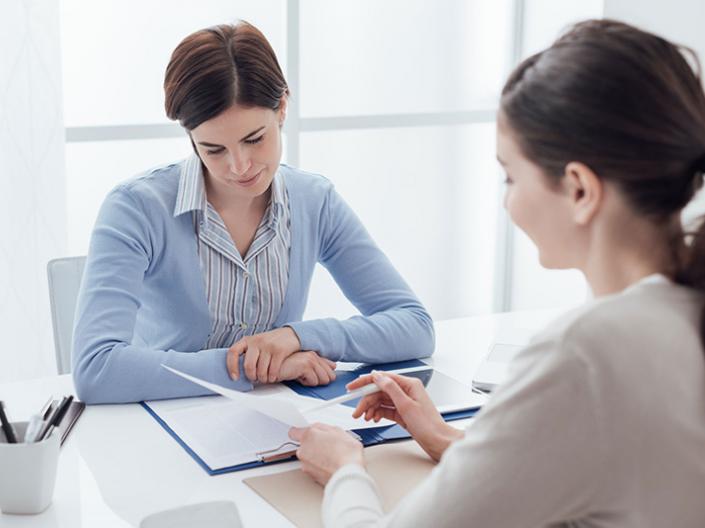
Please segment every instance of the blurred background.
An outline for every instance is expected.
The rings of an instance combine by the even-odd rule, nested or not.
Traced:
[[[700,0],[672,0],[667,3],[623,0],[152,0],[3,0],[0,10],[0,320],[3,348],[0,354],[0,381],[20,380],[56,373],[45,264],[52,258],[85,254],[98,208],[112,186],[152,167],[180,160],[192,152],[184,131],[164,116],[162,79],[170,54],[183,37],[206,26],[245,19],[261,29],[276,50],[292,92],[285,133],[284,162],[329,177],[437,320],[500,311],[572,306],[590,296],[582,277],[575,271],[547,271],[539,266],[535,249],[523,234],[511,228],[502,206],[503,176],[495,160],[494,123],[499,92],[508,73],[521,59],[549,45],[571,23],[588,18],[610,17],[625,20],[690,46],[705,58],[705,4]],[[356,313],[321,267],[316,271],[306,317],[344,317]],[[697,203],[688,214],[698,213]]]

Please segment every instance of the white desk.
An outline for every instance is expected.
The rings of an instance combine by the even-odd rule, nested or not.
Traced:
[[[236,503],[245,526],[291,526],[289,522],[241,482],[244,478],[297,468],[298,461],[217,476],[209,476],[166,432],[140,405],[124,405],[89,406],[84,412],[62,449],[53,503],[44,513],[34,516],[0,515],[0,527],[99,527],[103,528],[137,526],[142,518],[153,512],[186,504],[217,500],[231,500]],[[509,342],[525,341],[529,335],[555,317],[555,312],[518,312],[445,321],[436,324],[436,351],[429,364],[469,385],[473,374],[494,339]],[[0,384],[0,398],[6,402],[14,420],[26,419],[39,408],[50,395],[57,397],[73,392],[72,379],[66,375],[16,383]]]

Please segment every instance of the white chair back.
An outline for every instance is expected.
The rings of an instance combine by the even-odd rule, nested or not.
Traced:
[[[84,256],[53,259],[48,262],[47,269],[52,320],[57,368],[59,374],[69,373],[71,369],[71,356],[73,325],[78,293],[86,260]]]

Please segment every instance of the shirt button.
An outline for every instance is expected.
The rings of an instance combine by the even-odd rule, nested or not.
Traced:
[[[240,324],[240,328],[243,330],[246,330],[248,326],[247,323],[243,322]]]
[[[250,275],[246,270],[244,273],[243,271],[243,277],[246,279],[248,279]]]

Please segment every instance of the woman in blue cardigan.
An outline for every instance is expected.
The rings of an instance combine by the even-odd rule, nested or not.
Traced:
[[[281,164],[281,129],[285,120],[289,90],[271,46],[255,27],[242,22],[201,30],[187,37],[174,51],[165,76],[166,113],[187,130],[196,153],[188,160],[153,170],[116,187],[104,201],[93,232],[79,296],[73,346],[73,373],[78,396],[88,403],[113,403],[200,395],[208,392],[160,367],[164,364],[230,388],[249,390],[253,384],[295,379],[310,385],[326,384],[334,379],[335,360],[377,363],[429,356],[434,348],[434,333],[430,316],[327,179]],[[302,321],[313,270],[317,261],[326,267],[361,315],[342,321],[331,318]]]

